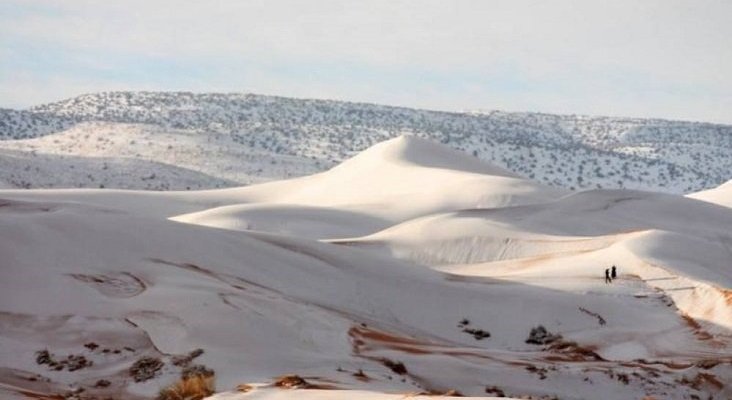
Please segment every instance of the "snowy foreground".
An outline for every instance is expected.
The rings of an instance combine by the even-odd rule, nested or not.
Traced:
[[[216,399],[400,399],[442,394],[545,399],[732,399],[732,192],[730,184],[686,197],[630,190],[567,191],[538,184],[443,146],[411,137],[401,137],[378,144],[322,174],[246,187],[206,191],[158,192],[107,190],[0,190],[0,398],[150,399],[195,364],[215,372]],[[273,384],[283,375],[297,375],[308,383],[289,389]],[[606,285],[603,270],[618,265],[619,278]]]

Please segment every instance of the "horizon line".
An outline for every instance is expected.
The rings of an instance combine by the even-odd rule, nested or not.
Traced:
[[[32,108],[59,103],[86,96],[93,96],[103,94],[127,93],[162,94],[220,95],[246,95],[304,101],[312,101],[344,103],[356,105],[376,106],[390,108],[441,113],[480,116],[488,116],[492,113],[517,114],[527,114],[595,119],[604,119],[656,121],[695,124],[701,124],[732,127],[732,122],[707,121],[691,119],[658,117],[603,114],[575,113],[556,112],[536,110],[529,110],[483,109],[479,108],[469,109],[457,109],[453,110],[385,103],[370,101],[327,97],[303,97],[292,95],[268,94],[245,91],[204,91],[182,90],[133,90],[104,90],[89,92],[83,92],[77,95],[40,103],[25,107],[4,106],[0,105],[0,110],[7,110],[33,112]]]

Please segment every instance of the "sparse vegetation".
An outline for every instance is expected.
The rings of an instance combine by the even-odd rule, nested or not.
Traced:
[[[215,393],[214,378],[213,374],[209,376],[199,375],[191,375],[181,379],[160,391],[156,400],[201,400]]]
[[[277,387],[287,389],[307,389],[313,386],[303,378],[297,375],[286,375],[277,378],[274,383],[274,386]]]
[[[251,385],[247,384],[240,384],[236,386],[236,391],[244,393],[248,392],[254,389],[255,388]]]
[[[537,327],[532,328],[527,339],[524,341],[528,344],[543,345],[549,344],[561,338],[561,336],[552,334],[548,332],[546,328],[542,325],[538,325]]]
[[[94,363],[82,355],[69,354],[64,358],[59,360],[46,349],[36,352],[36,363],[40,365],[46,365],[51,369],[57,371],[61,371],[65,369],[71,372],[91,366]]]
[[[396,361],[396,362],[386,358],[382,358],[381,360],[382,364],[391,370],[395,373],[399,375],[403,375],[407,374],[407,370],[405,366],[402,362]]]
[[[215,393],[215,372],[207,367],[202,365],[190,365],[182,370],[179,380],[160,391],[156,400],[200,400]],[[204,352],[198,349],[188,354],[194,354],[193,359]],[[155,366],[160,365],[149,360],[148,364],[152,362]]]
[[[156,377],[160,370],[163,368],[164,364],[160,359],[152,357],[144,357],[137,360],[129,369],[129,375],[133,378],[135,382],[143,382]]]
[[[505,393],[503,390],[496,386],[486,386],[485,389],[485,393],[491,396],[496,397],[506,397]]]
[[[431,390],[424,392],[418,393],[418,395],[427,396],[434,396],[457,397],[465,397],[462,393],[457,390],[453,389],[442,391],[444,390]]]
[[[37,352],[36,353],[36,363],[40,365],[46,364],[50,364],[53,360],[49,351],[47,350],[42,350]]]
[[[210,377],[214,376],[214,371],[210,369],[203,365],[192,365],[183,369],[181,373],[181,378],[185,379],[196,376]]]
[[[102,378],[95,383],[94,387],[98,388],[102,388],[109,387],[111,384],[111,382]]]
[[[624,118],[496,112],[486,113],[450,113],[331,101],[301,100],[242,94],[153,93],[108,92],[82,96],[25,110],[0,110],[0,140],[39,137],[88,124],[121,127],[125,124],[145,124],[152,128],[144,132],[223,133],[227,139],[205,150],[204,154],[225,153],[238,145],[242,161],[254,154],[267,154],[266,158],[244,164],[245,176],[264,176],[282,178],[320,171],[379,141],[407,132],[445,144],[546,184],[580,189],[599,188],[641,188],[677,192],[687,192],[715,186],[725,181],[732,166],[732,130],[729,126],[703,123]],[[105,169],[106,160],[95,168],[76,168],[79,172],[69,172],[75,187],[119,187],[121,182]],[[148,153],[167,154],[182,145],[164,142],[156,149],[150,134],[124,139],[133,157],[151,159]],[[45,187],[54,183],[37,181],[45,171],[24,171],[26,163],[6,172],[5,180],[17,187]],[[140,189],[159,189],[173,186],[180,189],[201,185],[175,181],[161,170],[153,180],[146,174],[143,181],[126,183]],[[95,141],[100,154],[114,148],[113,139],[98,136]],[[94,137],[84,130],[78,138],[87,143]],[[207,186],[228,185],[223,179]],[[122,167],[113,161],[109,171]],[[59,141],[58,147],[70,145]],[[90,169],[98,171],[87,177]]]
[[[357,370],[359,371],[353,373],[352,376],[353,376],[359,380],[366,382],[370,381],[371,379],[369,376],[364,373],[362,369]]]
[[[575,342],[563,340],[559,337],[551,342],[548,347],[548,350],[565,355],[571,360],[577,361],[584,360],[603,361],[604,359],[592,349],[582,346]]]
[[[482,329],[468,327],[471,321],[465,318],[458,323],[458,327],[461,328],[463,332],[471,335],[477,340],[481,340],[485,338],[489,338],[491,336],[489,332]]]
[[[463,332],[467,333],[471,335],[477,340],[481,340],[485,338],[488,338],[492,335],[487,331],[482,330],[484,329],[463,328]]]
[[[548,370],[546,369],[548,368],[537,367],[533,365],[530,365],[524,368],[528,371],[528,372],[533,373],[538,375],[540,380],[542,380],[546,379]]]
[[[99,345],[93,342],[89,342],[89,343],[84,344],[84,347],[90,350],[90,351],[94,351],[95,349],[99,347]]]

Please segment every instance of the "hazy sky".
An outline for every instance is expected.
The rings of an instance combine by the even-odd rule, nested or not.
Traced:
[[[249,92],[289,96],[340,99],[448,110],[487,109],[609,115],[646,116],[732,123],[732,1],[615,0],[599,1],[470,1],[466,0],[370,1],[269,0],[255,1],[193,1],[173,0],[67,1],[1,0],[0,5],[0,107],[24,107],[90,92],[112,90],[167,90]]]

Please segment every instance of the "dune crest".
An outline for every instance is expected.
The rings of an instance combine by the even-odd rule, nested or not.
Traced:
[[[216,387],[215,399],[351,398],[369,400],[463,395],[476,397],[649,399],[730,398],[732,375],[732,276],[729,265],[732,243],[732,208],[691,197],[630,190],[596,190],[576,192],[544,186],[435,143],[405,135],[374,146],[326,172],[287,180],[219,190],[168,192],[105,190],[0,190],[0,395],[10,399],[31,397],[152,398],[163,388]],[[616,265],[618,278],[607,283],[604,271]]]

